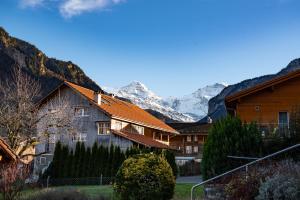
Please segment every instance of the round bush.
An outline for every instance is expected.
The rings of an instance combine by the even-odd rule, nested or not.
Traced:
[[[172,169],[166,160],[163,158],[154,154],[144,154],[131,157],[124,161],[118,172],[116,176],[116,180],[114,188],[116,193],[121,199],[128,200],[150,200],[154,199],[159,200],[167,200],[172,198],[174,193],[175,182],[175,178],[173,174]]]

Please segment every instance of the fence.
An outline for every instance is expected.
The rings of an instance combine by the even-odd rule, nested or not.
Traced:
[[[41,179],[38,181],[38,185],[41,187],[63,186],[68,185],[74,186],[79,185],[110,185],[114,183],[115,178],[113,177],[105,177],[101,176],[99,177],[90,177],[72,178],[53,178],[49,177],[46,179]]]
[[[276,169],[278,161],[282,160],[287,159],[293,158],[298,161],[300,160],[300,144],[297,144],[274,153],[269,155],[262,158],[257,158],[250,162],[246,164],[233,169],[209,179],[202,182],[193,186],[191,190],[191,200],[202,199],[227,199],[224,195],[224,189],[225,185],[235,178],[239,177],[243,177],[244,179],[248,179],[250,173],[255,173],[258,175],[261,173],[266,173],[270,175],[274,174]],[[195,197],[196,189],[204,189],[204,196],[199,197]],[[235,160],[234,156],[228,156]],[[271,169],[271,171],[266,171]]]

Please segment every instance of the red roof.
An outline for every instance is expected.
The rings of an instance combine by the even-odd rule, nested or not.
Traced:
[[[97,104],[94,100],[95,91],[94,91],[72,83],[65,81],[65,84],[70,87],[77,91],[88,99],[104,111],[109,114],[113,118],[118,119],[129,122],[134,123],[151,128],[171,133],[178,134],[178,132],[174,129],[169,126],[162,121],[156,118],[144,110],[137,106],[131,103],[123,101],[108,95],[101,94],[102,101],[101,105]]]
[[[152,147],[162,149],[170,149],[170,146],[167,145],[157,141],[149,137],[144,136],[144,135],[129,133],[119,131],[115,130],[111,130],[113,134],[114,134],[127,139],[131,141],[135,142],[139,144],[141,144],[147,147]]]

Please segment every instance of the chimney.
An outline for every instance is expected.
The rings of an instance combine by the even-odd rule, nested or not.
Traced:
[[[208,116],[207,118],[207,122],[208,124],[212,124],[213,121],[211,117]]]
[[[110,93],[109,96],[112,96],[110,97],[115,98],[115,94],[114,93]]]
[[[94,92],[94,101],[99,105],[101,105],[101,101],[102,97],[101,92]]]

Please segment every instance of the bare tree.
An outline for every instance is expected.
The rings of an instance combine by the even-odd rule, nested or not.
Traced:
[[[41,87],[39,83],[28,75],[22,72],[21,68],[18,67],[13,70],[12,79],[8,79],[0,82],[0,95],[1,99],[0,104],[0,130],[2,130],[6,136],[10,147],[17,153],[19,157],[32,156],[37,156],[32,154],[24,153],[28,148],[32,147],[40,140],[46,137],[49,132],[49,128],[56,126],[57,128],[64,129],[71,129],[74,115],[67,99],[55,98],[56,100],[52,102],[46,107],[42,107],[36,102],[40,97],[41,91]],[[39,135],[37,130],[39,127]],[[46,153],[47,152],[43,152],[39,154]]]

